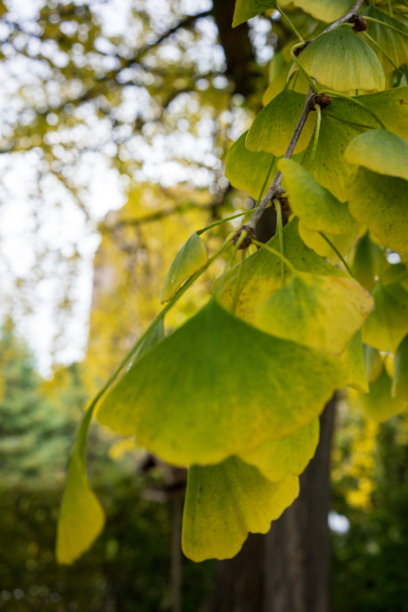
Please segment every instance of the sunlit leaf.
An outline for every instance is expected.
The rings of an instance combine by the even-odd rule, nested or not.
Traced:
[[[331,22],[345,15],[350,9],[353,3],[353,0],[292,0],[292,3],[317,19],[326,22]]]
[[[295,431],[291,436],[270,440],[250,451],[241,455],[241,458],[247,463],[256,467],[267,478],[271,481],[276,482],[282,480],[289,475],[298,475],[302,473],[313,456],[315,452],[319,439],[319,420],[317,418],[309,424]]]
[[[246,148],[245,142],[247,131],[231,146],[227,154],[225,164],[225,174],[227,178],[234,187],[244,190],[253,198],[257,200],[260,195],[264,195],[273,179],[274,170],[276,163],[274,156],[268,153],[251,151]]]
[[[383,90],[385,86],[384,72],[380,62],[371,47],[348,27],[341,26],[319,36],[308,45],[298,56],[298,61],[310,76],[315,78],[321,84],[331,89],[341,92],[360,90],[370,91],[375,90]]]
[[[364,354],[361,331],[359,330],[353,337],[347,345],[341,356],[341,361],[343,364],[345,372],[345,384],[356,389],[364,394],[369,390],[364,358]]]
[[[248,133],[245,144],[247,148],[253,151],[262,151],[270,153],[277,156],[282,156],[285,152],[289,144],[303,109],[306,96],[288,89],[283,91],[261,110],[255,119]],[[302,151],[308,144],[313,133],[316,120],[315,113],[310,113],[294,152]]]
[[[381,351],[390,351],[395,352],[400,342],[408,332],[408,292],[398,283],[394,283],[385,286],[379,282],[373,292],[373,296],[375,301],[375,308],[368,318],[362,330],[364,342],[376,348]]]
[[[379,129],[362,133],[352,140],[345,151],[345,158],[347,162],[355,165],[362,166],[374,172],[381,174],[402,178],[408,180],[408,142],[395,134],[386,130]]]
[[[98,413],[99,422],[124,435],[135,435],[139,444],[169,462],[178,465],[202,464],[220,461],[232,454],[238,454],[271,438],[288,435],[317,416],[341,379],[340,368],[329,357],[296,344],[264,334],[228,312],[212,299],[204,308],[135,363],[103,400]]]
[[[277,483],[270,482],[254,467],[246,464],[236,457],[232,457],[217,465],[211,466],[192,466],[189,470],[183,519],[182,546],[185,555],[196,562],[211,558],[224,559],[236,556],[249,533],[263,533],[269,532],[271,520],[277,519],[281,514],[296,498],[299,491],[298,478],[292,475]]]
[[[356,406],[365,413],[365,415],[378,422],[382,422],[391,417],[402,412],[407,408],[407,404],[400,399],[391,396],[391,380],[384,367],[380,375],[370,386],[370,393],[363,395],[358,395],[355,401]]]
[[[291,210],[301,219],[302,223],[310,229],[331,234],[339,234],[356,233],[358,225],[348,211],[348,206],[339,202],[330,192],[313,179],[310,173],[292,159],[281,159],[278,164],[278,168],[283,173],[285,186],[288,193]]]
[[[243,23],[251,18],[256,16],[262,13],[266,10],[276,8],[276,0],[236,0],[235,8],[232,26],[235,27]]]
[[[187,279],[191,277],[196,272],[207,262],[207,253],[204,243],[196,233],[193,233],[184,245],[181,247],[172,263],[165,279],[161,295],[161,303],[169,301],[177,292]]]
[[[357,172],[349,190],[349,208],[352,215],[361,223],[367,225],[374,239],[384,246],[408,255],[408,182],[402,179],[378,174],[360,167]]]
[[[340,260],[333,248],[322,236],[319,232],[310,229],[304,225],[301,220],[299,223],[299,233],[302,239],[308,247],[312,249],[319,255],[327,258],[334,263],[338,264]],[[336,235],[334,234],[326,234],[332,244],[342,255],[346,255],[354,245],[357,238],[358,230],[358,225],[352,233]]]
[[[392,386],[392,393],[393,397],[397,397],[407,402],[408,402],[408,336],[407,334],[400,344],[395,355],[394,368],[394,374]]]
[[[259,328],[278,337],[292,340],[313,348],[335,354],[340,354],[357,331],[362,326],[373,306],[372,296],[352,279],[315,275],[308,273],[296,273],[284,286],[273,294],[259,308],[255,323]]]

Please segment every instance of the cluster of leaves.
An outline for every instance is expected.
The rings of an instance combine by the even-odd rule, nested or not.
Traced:
[[[404,68],[408,48],[405,4],[398,2],[368,7],[359,15],[363,2],[306,0],[286,2],[239,0],[236,7],[235,25],[267,9],[279,10],[299,39],[272,60],[271,83],[265,95],[265,105],[249,129],[232,147],[226,160],[226,174],[231,183],[259,200],[253,217],[209,258],[200,235],[214,224],[192,235],[176,256],[165,282],[161,300],[168,302],[88,408],[73,451],[60,518],[57,553],[60,562],[73,562],[91,543],[103,526],[103,512],[87,482],[85,469],[86,431],[99,400],[98,421],[123,435],[136,436],[136,442],[169,463],[189,467],[182,537],[184,554],[197,561],[235,556],[249,532],[267,532],[271,520],[276,519],[298,494],[298,477],[313,455],[318,441],[318,416],[335,389],[348,386],[355,390],[357,402],[368,415],[380,421],[405,409],[408,398],[408,239],[407,163],[408,155],[408,89]],[[229,247],[232,251],[228,266],[216,283],[210,301],[182,326],[165,335],[163,317],[198,277]],[[261,212],[272,203],[276,206],[278,232],[266,245],[257,242],[252,235]],[[311,16],[303,38],[290,18],[290,10],[298,8]],[[232,268],[235,256],[241,247],[241,263]],[[282,206],[291,220],[283,228]],[[263,247],[246,257],[252,244]]]

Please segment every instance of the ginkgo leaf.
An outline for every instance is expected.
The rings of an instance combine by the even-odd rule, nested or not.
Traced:
[[[363,287],[369,291],[373,289],[376,283],[381,267],[386,261],[383,251],[374,243],[370,240],[368,231],[358,240],[356,247],[353,260],[352,269],[354,276]]]
[[[189,469],[183,518],[182,537],[182,546],[184,554],[194,561],[199,562],[211,558],[224,559],[233,557],[238,553],[249,533],[265,533],[269,531],[271,520],[277,519],[298,495],[299,490],[298,477],[290,476],[280,482],[274,483],[265,478],[255,467],[248,465],[236,457],[231,457],[219,464],[207,466],[193,466]]]
[[[394,366],[394,373],[392,385],[392,396],[397,397],[407,402],[408,402],[408,336],[407,334],[400,344],[395,355]]]
[[[255,324],[266,332],[285,339],[292,340],[313,348],[335,354],[340,354],[357,331],[363,324],[373,307],[373,300],[370,294],[351,278],[342,278],[316,275],[308,273],[296,273],[283,287],[271,295],[260,307],[257,313]]]
[[[57,533],[56,555],[58,563],[65,564],[71,564],[91,546],[104,527],[104,514],[101,506],[95,495],[90,488],[87,480],[85,451],[87,434],[92,412],[88,410],[81,425],[76,443],[72,452],[59,517]]]
[[[395,134],[386,130],[379,129],[362,133],[352,140],[345,151],[345,158],[347,162],[355,165],[362,166],[376,173],[402,178],[408,181],[408,142]]]
[[[233,454],[238,454],[269,439],[287,435],[316,418],[341,379],[341,369],[330,357],[299,345],[265,334],[228,312],[213,298],[204,308],[135,363],[132,367],[103,399],[98,414],[99,422],[124,435],[135,435],[138,443],[168,462],[177,465],[204,464],[218,462]]]
[[[375,381],[381,373],[383,366],[383,361],[380,352],[376,349],[368,345],[364,345],[364,360],[367,377],[368,382],[371,383]]]
[[[283,91],[261,110],[255,119],[247,135],[245,143],[246,147],[252,151],[262,151],[267,152],[279,157],[284,154],[289,144],[305,103],[306,96],[288,89]],[[314,129],[316,120],[315,113],[310,113],[307,120],[294,152],[302,151],[308,145]]]
[[[290,436],[269,440],[263,444],[245,453],[240,456],[246,463],[254,466],[269,480],[275,482],[281,481],[289,475],[298,475],[302,473],[313,456],[319,441],[319,419],[316,419],[309,424],[297,430]]]
[[[207,262],[207,253],[204,243],[196,233],[193,233],[183,246],[181,247],[171,265],[165,279],[161,294],[161,302],[163,303],[170,300],[177,292],[186,280],[192,276],[196,272]]]
[[[284,64],[279,72],[271,79],[269,84],[263,95],[262,100],[263,105],[267,105],[272,100],[279,94],[280,94],[287,84],[288,79],[290,79],[290,89],[301,94],[306,94],[309,87],[309,82],[304,73],[299,70],[296,70],[291,63]]]
[[[378,283],[372,294],[375,301],[375,306],[373,311],[368,318],[362,330],[364,342],[382,351],[390,351],[395,352],[400,342],[408,332],[408,293],[399,283],[395,283],[384,286],[382,283]]]
[[[355,405],[368,417],[378,422],[382,422],[393,416],[402,412],[407,408],[407,404],[400,399],[391,396],[391,380],[384,367],[380,375],[370,386],[370,393],[363,395],[358,395],[355,401]]]
[[[356,389],[364,394],[369,391],[367,375],[365,365],[364,350],[361,331],[359,330],[353,337],[347,345],[340,358],[344,367],[345,375],[345,384]]]
[[[246,191],[250,196],[256,200],[264,195],[272,181],[277,159],[273,155],[263,152],[254,152],[246,149],[245,142],[247,131],[231,146],[227,154],[225,164],[225,175],[232,185],[237,188]]]
[[[292,0],[292,3],[317,19],[326,22],[331,22],[345,15],[350,9],[353,3],[353,0],[330,0],[330,3],[326,0]]]
[[[232,27],[235,27],[260,14],[269,9],[276,9],[276,0],[236,0],[234,13]]]
[[[380,175],[360,167],[357,172],[349,190],[349,209],[354,218],[361,223],[367,225],[373,238],[381,245],[397,251],[403,254],[408,254],[408,183],[403,179],[384,175]]]
[[[381,49],[392,61],[398,67],[408,63],[408,27],[403,21],[396,19],[371,5],[364,11],[364,15],[378,20],[385,24],[390,25],[392,29],[378,23],[370,21],[367,22],[368,28],[367,32],[377,43]],[[394,71],[394,66],[384,56],[383,63],[384,69],[388,71]],[[401,35],[395,30],[402,31]]]
[[[283,173],[286,189],[288,193],[291,210],[301,219],[302,223],[310,229],[331,234],[345,234],[357,231],[358,225],[348,211],[348,206],[339,202],[332,194],[315,180],[307,170],[291,159],[281,159],[278,164],[278,169]]]
[[[383,90],[385,86],[385,78],[382,65],[371,47],[347,26],[341,26],[319,36],[308,45],[298,56],[298,61],[308,74],[324,86],[339,92],[345,92],[359,90],[371,91]]]
[[[237,280],[240,279],[239,292],[237,298],[235,314],[249,323],[254,323],[259,305],[265,301],[272,293],[282,285],[282,264],[279,258],[265,249],[261,248],[245,260],[240,274],[238,265],[234,268],[226,279],[218,295],[218,299],[227,309],[231,308],[235,297]],[[345,276],[343,272],[309,249],[299,237],[297,219],[293,219],[284,228],[283,233],[286,257],[296,269],[318,274],[338,276]],[[276,234],[267,244],[271,247],[279,251],[279,239]]]
[[[355,98],[368,109],[375,112],[387,129],[393,132],[402,138],[408,140],[408,86],[393,88],[381,92],[359,96]],[[351,107],[347,101],[344,101],[343,108],[348,107],[351,111]],[[373,124],[372,128],[379,127],[379,125]],[[367,121],[368,117],[366,113]]]
[[[102,530],[104,525],[104,513],[99,502],[89,486],[86,473],[86,444],[89,427],[96,402],[92,402],[83,418],[79,429],[76,442],[72,451],[58,522],[57,532],[56,553],[57,561],[62,564],[71,564],[89,548]],[[163,323],[160,319],[146,334],[135,352],[135,358],[140,358],[145,354],[158,342],[163,338]]]
[[[340,260],[336,252],[333,248],[333,245],[337,251],[344,256],[347,255],[354,245],[356,241],[359,229],[357,225],[354,231],[347,234],[342,234],[338,235],[325,233],[326,238],[328,238],[332,244],[328,243],[318,231],[310,229],[300,220],[299,225],[299,234],[307,246],[315,251],[319,256],[327,258],[334,263],[339,263]]]

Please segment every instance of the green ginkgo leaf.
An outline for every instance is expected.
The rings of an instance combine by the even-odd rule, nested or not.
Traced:
[[[89,407],[82,420],[78,433],[76,442],[72,451],[58,522],[56,549],[57,561],[62,564],[71,564],[89,548],[102,530],[104,525],[104,513],[99,502],[89,486],[86,473],[86,445],[88,432],[95,405],[95,400]],[[133,364],[145,354],[158,342],[163,338],[163,323],[160,319],[146,334],[134,353]]]
[[[276,290],[282,286],[282,262],[278,257],[265,249],[261,249],[246,259],[240,273],[237,265],[226,279],[219,293],[218,298],[227,309],[231,308],[235,298],[237,281],[239,277],[239,289],[235,311],[236,315],[248,322],[253,324],[256,318],[255,314],[262,303]],[[343,272],[316,254],[306,246],[299,236],[297,219],[293,219],[284,228],[283,233],[286,257],[296,269],[318,274],[336,276],[345,276]],[[267,244],[279,252],[279,239],[276,234]]]
[[[272,179],[276,165],[276,160],[274,156],[268,153],[251,151],[246,148],[245,142],[247,131],[231,146],[227,154],[225,164],[225,175],[232,185],[237,188],[246,191],[250,196],[256,200],[264,195],[272,181]]]
[[[367,377],[368,382],[371,383],[375,381],[381,373],[383,368],[383,360],[379,351],[373,347],[368,345],[364,345],[364,360]]]
[[[408,292],[402,287],[400,283],[393,283],[385,286],[379,282],[373,292],[373,296],[375,301],[375,306],[373,311],[368,318],[362,330],[364,342],[381,351],[390,351],[395,352],[400,342],[408,332]]]
[[[88,411],[84,418],[79,431],[77,441],[72,452],[59,517],[57,533],[56,555],[58,563],[65,564],[71,564],[91,546],[104,527],[104,514],[101,506],[95,495],[90,488],[87,480],[85,451],[86,447],[86,439],[90,420],[92,416],[92,411]]]
[[[391,396],[391,380],[387,373],[385,367],[379,376],[370,386],[370,393],[363,395],[358,395],[355,401],[356,406],[367,416],[375,421],[382,422],[393,416],[402,412],[407,408],[407,404],[400,399]]]
[[[340,358],[344,367],[345,375],[345,383],[346,385],[354,388],[363,393],[367,393],[369,390],[367,375],[365,365],[364,350],[361,331],[359,330],[353,337],[347,345]]]
[[[269,9],[276,9],[276,0],[236,0],[232,26],[235,27],[260,14]]]
[[[296,273],[283,287],[271,295],[260,307],[257,313],[255,324],[266,332],[288,340],[292,340],[313,348],[335,354],[342,353],[353,336],[360,329],[373,307],[373,300],[370,294],[351,278],[342,278],[316,275],[308,273]]]
[[[368,109],[376,113],[383,123],[385,128],[396,134],[402,138],[408,140],[408,86],[392,88],[382,92],[357,96],[356,99]],[[345,109],[349,106],[349,113],[351,110],[351,104],[344,100],[344,104],[339,106]],[[380,127],[375,122],[372,128]],[[366,113],[366,123],[369,119]]]
[[[385,78],[382,66],[375,53],[370,46],[348,27],[341,26],[319,36],[308,45],[298,56],[298,61],[308,74],[324,86],[339,92],[345,92],[358,90],[373,91],[383,90],[385,86]]]
[[[403,254],[408,254],[408,182],[400,178],[392,177],[375,173],[360,167],[355,176],[349,190],[349,210],[355,219],[368,227],[373,238],[381,245],[397,251]]]
[[[291,159],[281,159],[278,164],[278,169],[283,173],[286,189],[288,193],[291,210],[299,217],[304,225],[310,229],[331,234],[346,234],[351,233],[355,234],[358,229],[358,225],[348,211],[348,206],[339,202],[332,194],[315,180],[307,170]]]
[[[408,402],[408,336],[407,334],[400,344],[395,355],[394,368],[394,375],[392,385],[392,396],[397,397],[407,402]]]
[[[345,151],[345,158],[347,162],[358,166],[362,166],[376,173],[402,178],[408,181],[408,142],[395,134],[386,130],[379,129],[362,133],[352,140]]]
[[[170,300],[177,292],[187,279],[191,277],[196,272],[207,262],[207,253],[204,243],[196,233],[193,233],[183,246],[181,247],[171,265],[165,279],[161,294],[161,302],[163,303]]]
[[[374,39],[381,49],[391,60],[398,67],[408,63],[408,27],[403,21],[396,19],[371,5],[365,10],[364,15],[376,19],[384,24],[388,24],[392,29],[384,25],[372,21],[368,21],[368,34]],[[394,66],[384,56],[383,63],[385,71],[394,71]],[[395,30],[398,30],[403,33],[401,35]]]
[[[372,291],[376,283],[381,267],[386,261],[383,251],[374,243],[370,239],[368,231],[358,240],[356,247],[353,260],[352,269],[354,276],[363,287],[369,291]]]
[[[262,151],[267,152],[279,157],[285,153],[304,107],[306,96],[291,90],[286,89],[278,95],[262,109],[255,119],[247,135],[245,143],[246,147],[252,151]],[[294,152],[302,151],[308,144],[312,135],[315,126],[316,118],[315,113],[310,113],[307,120]]]
[[[269,480],[273,482],[278,482],[290,475],[298,475],[302,473],[313,456],[319,441],[319,419],[316,419],[309,424],[297,430],[290,436],[270,440],[259,446],[241,455],[241,457],[246,463],[254,466]]]
[[[124,435],[135,435],[138,443],[168,462],[177,465],[205,464],[218,462],[233,454],[238,454],[269,439],[287,435],[316,418],[333,391],[342,379],[341,369],[330,357],[299,345],[265,334],[228,312],[213,298],[204,308],[135,363],[102,401],[98,414],[99,422]]]
[[[299,234],[307,246],[315,251],[319,256],[327,258],[334,263],[338,264],[340,260],[336,252],[337,251],[343,256],[347,255],[354,245],[356,241],[358,233],[358,226],[356,226],[355,230],[347,234],[328,234],[327,231],[324,235],[330,240],[331,244],[317,231],[309,229],[300,219],[299,226]],[[332,249],[334,245],[336,250]]]
[[[292,3],[317,19],[326,22],[330,22],[336,20],[346,14],[350,9],[354,0],[292,0]]]
[[[293,63],[288,63],[283,65],[278,73],[274,77],[270,79],[270,83],[264,93],[262,98],[262,102],[265,106],[279,94],[280,94],[287,84],[288,78],[290,81],[290,89],[294,91],[305,95],[307,93],[309,86],[309,82],[305,74],[299,70],[294,69]]]
[[[183,519],[182,538],[182,546],[184,554],[194,561],[199,562],[211,558],[224,559],[233,557],[238,553],[249,533],[268,533],[271,521],[277,519],[298,495],[299,489],[298,478],[292,475],[277,483],[271,482],[267,479],[254,467],[246,464],[237,457],[231,457],[219,464],[207,466],[193,466],[189,469]]]

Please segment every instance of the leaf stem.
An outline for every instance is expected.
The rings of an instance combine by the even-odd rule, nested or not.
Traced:
[[[360,101],[354,97],[331,90],[327,89],[319,90],[319,93],[323,93],[331,96],[340,98],[348,101],[355,104],[364,110],[374,118],[383,129],[386,129],[384,124],[377,114]]]
[[[336,247],[332,242],[323,232],[319,231],[320,236],[322,237],[331,248],[343,264],[350,276],[354,278],[354,275],[351,270],[349,266],[342,255]]]
[[[291,20],[280,7],[277,6],[276,8],[281,15],[287,22],[289,26],[292,30],[299,40],[300,42],[304,43],[304,40],[302,36],[299,32],[294,24]]]
[[[284,256],[284,244],[283,229],[282,206],[280,200],[275,198],[274,203],[276,209],[277,221],[277,232],[279,241],[280,249],[281,254]],[[283,284],[285,281],[285,264],[283,260],[281,262],[282,276]]]
[[[296,270],[292,263],[281,253],[277,250],[264,243],[258,241],[254,239],[251,241],[257,246],[265,249],[280,259],[289,269],[292,273],[292,274],[296,274]]]
[[[243,212],[237,213],[228,217],[218,220],[196,231],[197,235],[200,235],[216,226],[223,224],[227,222],[236,218],[250,214],[253,212],[251,208],[248,210]]]

